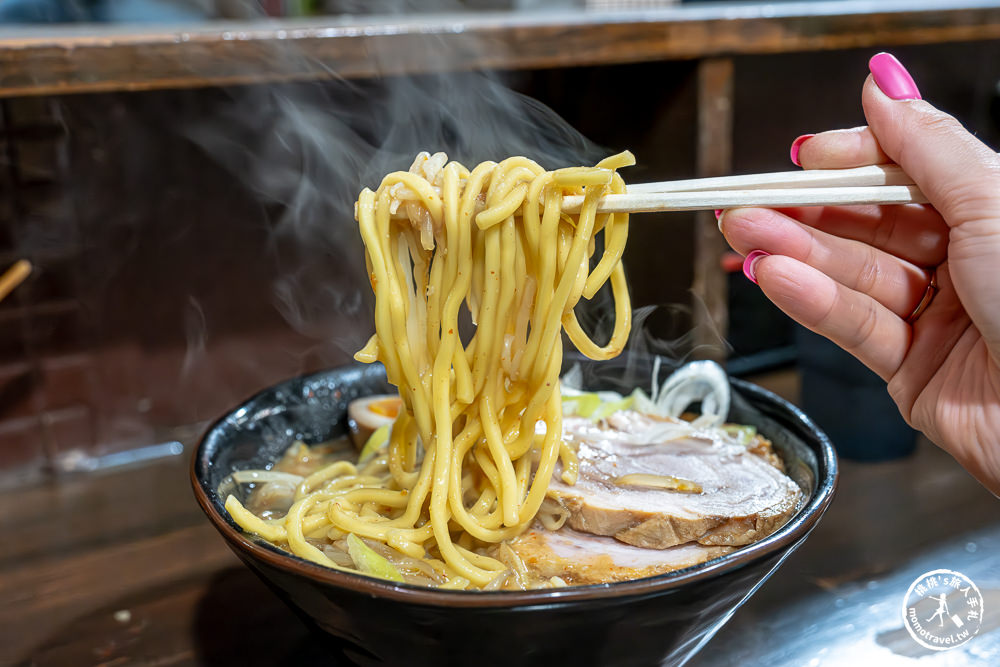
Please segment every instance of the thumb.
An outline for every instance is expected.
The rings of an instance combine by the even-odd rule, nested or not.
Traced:
[[[891,54],[881,53],[872,58],[869,64],[872,75],[866,80],[863,93],[863,106],[871,129],[885,153],[913,179],[951,229],[948,251],[949,272],[962,304],[992,348],[994,359],[1000,359],[1000,282],[996,278],[996,267],[1000,265],[1000,156],[973,136],[954,118],[921,99],[917,87],[904,67]]]
[[[863,106],[868,123],[884,152],[912,178],[951,227],[989,219],[1000,225],[1000,159],[996,153],[972,135],[954,118],[922,100],[915,83],[901,63],[889,53],[879,53],[870,60],[869,65],[872,75],[866,80],[863,93]]]

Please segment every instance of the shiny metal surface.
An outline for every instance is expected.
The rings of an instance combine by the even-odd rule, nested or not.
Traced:
[[[731,665],[888,667],[912,665],[929,666],[1000,665],[1000,502],[968,476],[951,458],[924,440],[913,457],[884,464],[841,463],[841,489],[826,517],[799,551],[790,556],[782,569],[687,666],[692,667],[718,667]],[[902,603],[909,586],[921,573],[944,568],[967,574],[983,593],[984,611],[982,630],[964,646],[935,652],[916,643],[903,626]]]

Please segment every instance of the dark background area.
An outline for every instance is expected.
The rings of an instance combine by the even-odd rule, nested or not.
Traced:
[[[734,174],[789,169],[788,145],[799,134],[864,123],[858,98],[870,55],[884,48],[896,53],[912,72],[926,98],[952,112],[991,145],[999,146],[996,42],[899,47],[889,43],[996,36],[996,11],[880,12],[892,2],[850,2],[860,16],[811,15],[800,19],[731,21],[724,15],[680,29],[670,21],[637,22],[622,32],[613,20],[582,32],[555,25],[533,47],[535,64],[576,62],[604,49],[595,62],[695,56],[699,61],[495,73],[497,80],[547,103],[594,144],[579,144],[568,131],[521,136],[487,132],[501,116],[510,128],[542,111],[512,102],[495,113],[481,74],[20,98],[10,92],[156,86],[199,86],[249,72],[245,80],[351,65],[358,39],[296,40],[316,62],[299,71],[279,48],[237,48],[221,29],[203,46],[182,44],[160,51],[148,33],[131,51],[132,31],[157,33],[159,27],[71,26],[67,30],[109,35],[114,44],[62,38],[56,48],[19,48],[19,27],[5,26],[7,98],[0,103],[0,269],[26,255],[37,271],[0,306],[0,522],[6,536],[0,560],[0,663],[45,665],[323,662],[330,654],[322,635],[312,633],[230,553],[192,499],[188,471],[191,447],[210,421],[256,390],[302,372],[344,363],[371,332],[371,303],[350,208],[355,192],[419,148],[443,147],[464,158],[540,152],[579,161],[629,147],[641,162],[625,176],[635,182],[697,175],[698,85],[727,70],[731,53],[784,50],[775,56],[735,56],[734,134],[701,146],[701,161],[721,163],[732,138]],[[849,654],[860,664],[904,658],[932,660],[899,624],[899,601],[917,574],[938,567],[957,568],[977,581],[994,612],[998,609],[996,500],[944,452],[923,438],[909,457],[886,443],[913,445],[913,433],[901,428],[882,382],[784,319],[739,272],[740,258],[721,256],[717,270],[728,273],[730,327],[724,344],[730,370],[806,406],[835,439],[842,465],[837,499],[810,538],[691,664],[807,664]],[[682,358],[692,355],[692,334],[696,215],[637,215],[626,259],[635,304],[647,315],[632,342]],[[364,134],[364,142],[398,145],[400,154],[332,148],[328,139],[350,124],[389,118],[397,121]],[[93,11],[89,18],[112,21],[150,2],[61,2]],[[993,613],[965,654],[971,662],[993,651],[1000,614]],[[461,141],[454,128],[485,109],[475,140]],[[347,0],[325,4],[375,11],[388,5]],[[646,0],[606,0],[606,9],[649,4]],[[56,4],[7,0],[0,10]],[[422,113],[441,90],[442,114]],[[853,458],[897,457],[879,464],[858,463]],[[522,32],[518,25],[504,24],[505,39]],[[288,10],[292,0],[274,0],[268,7]],[[438,134],[416,143],[425,125]],[[717,84],[707,101],[727,98]],[[145,455],[153,464],[122,466]],[[177,0],[194,8],[212,0]],[[438,71],[426,58],[418,71]],[[961,652],[936,656],[962,662]]]
[[[0,258],[5,264],[25,255],[39,267],[34,277],[0,306],[0,463],[20,480],[40,473],[54,461],[188,436],[238,400],[285,377],[346,362],[371,332],[370,301],[350,206],[341,193],[356,190],[364,176],[349,184],[322,165],[337,158],[318,144],[284,144],[288,105],[322,119],[350,110],[363,118],[371,92],[330,82],[237,88],[85,95],[0,101]],[[686,61],[621,66],[499,73],[499,80],[546,104],[607,153],[631,148],[640,164],[625,175],[634,182],[695,176],[695,65]],[[872,50],[736,58],[734,173],[789,170],[788,147],[798,134],[864,124],[858,97]],[[658,306],[644,322],[641,339],[681,357],[689,352],[693,234],[693,213],[637,215],[625,259],[635,307]],[[994,42],[897,48],[927,99],[954,113],[989,144],[997,145],[1000,60]],[[731,320],[727,346],[732,363],[779,348],[784,354],[757,364],[795,362],[795,330],[738,272],[730,277]],[[261,189],[261,175],[274,175],[277,185]],[[303,182],[311,188],[302,207]]]

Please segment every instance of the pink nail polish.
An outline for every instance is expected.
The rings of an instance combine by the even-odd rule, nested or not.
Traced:
[[[916,100],[923,99],[913,79],[906,69],[893,55],[883,52],[872,57],[869,62],[869,69],[876,83],[885,94],[895,100]]]
[[[752,250],[745,258],[743,265],[743,272],[746,277],[754,283],[758,284],[755,273],[756,265],[763,257],[770,256],[770,253],[760,250]]]
[[[723,209],[714,209],[714,214],[717,220],[719,220],[720,219],[723,212]]]
[[[809,139],[815,136],[815,134],[804,134],[795,139],[790,148],[790,157],[792,162],[797,166],[801,166],[798,157],[801,145]]]

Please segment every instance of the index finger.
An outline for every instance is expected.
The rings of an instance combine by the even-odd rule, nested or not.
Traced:
[[[827,131],[816,134],[799,142],[797,156],[799,164],[806,169],[829,169],[852,168],[869,165],[890,163],[891,159],[885,153],[869,127],[864,126],[855,128]]]

